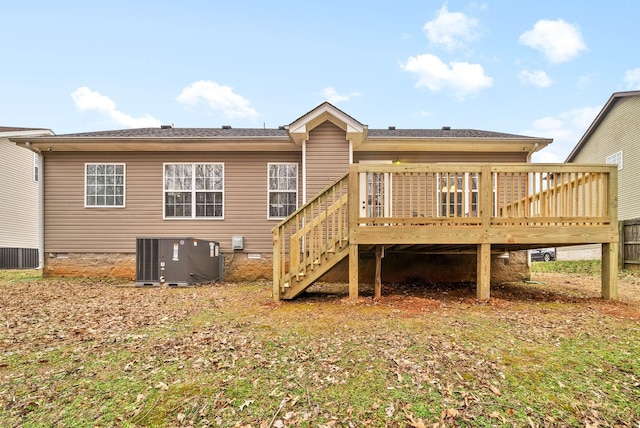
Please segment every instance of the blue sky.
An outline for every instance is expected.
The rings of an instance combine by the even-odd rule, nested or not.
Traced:
[[[562,162],[613,92],[640,89],[640,58],[638,54],[640,3],[626,0],[594,1],[366,1],[175,1],[21,1],[3,3],[0,48],[4,61],[0,81],[0,126],[48,127],[57,134],[173,124],[177,127],[275,127],[288,124],[326,99],[370,128],[439,128],[444,125],[554,138],[556,142],[534,157],[535,161]]]

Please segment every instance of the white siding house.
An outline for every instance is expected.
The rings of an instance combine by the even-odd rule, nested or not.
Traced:
[[[10,141],[8,137],[53,135],[52,131],[45,129],[19,128],[12,127],[0,127],[0,183],[0,238],[0,268],[31,268],[39,266],[40,228],[39,192],[42,172],[42,168],[38,154],[21,147]]]

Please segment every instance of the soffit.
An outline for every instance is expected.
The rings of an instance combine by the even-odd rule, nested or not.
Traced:
[[[299,147],[292,143],[290,139],[254,139],[248,140],[244,138],[219,140],[203,139],[159,139],[121,138],[68,138],[64,139],[42,138],[11,138],[10,140],[24,147],[30,142],[31,147],[43,152],[56,151],[95,151],[118,152],[149,151],[191,151],[195,152],[224,151],[244,151],[248,152],[255,151],[266,152],[289,151],[300,151]]]

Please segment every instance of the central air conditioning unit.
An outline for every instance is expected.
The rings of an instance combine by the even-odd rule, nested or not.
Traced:
[[[218,281],[222,279],[223,269],[223,259],[218,242],[191,238],[136,238],[136,286],[159,286],[165,284],[169,286],[187,286]]]

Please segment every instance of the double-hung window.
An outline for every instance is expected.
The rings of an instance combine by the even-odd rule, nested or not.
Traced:
[[[125,207],[125,164],[117,163],[85,163],[85,207]]]
[[[164,167],[164,218],[194,219],[192,218],[224,219],[224,163],[166,163]]]
[[[298,165],[295,163],[268,163],[268,219],[281,219],[285,218],[297,209],[298,189]]]

